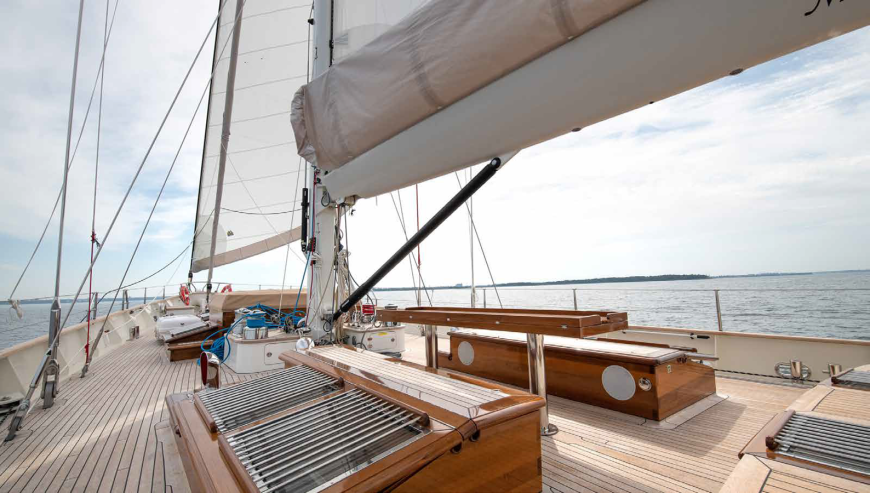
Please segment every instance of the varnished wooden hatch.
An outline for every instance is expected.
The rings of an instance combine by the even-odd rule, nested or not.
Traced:
[[[263,391],[287,376],[246,382],[245,387],[260,389],[247,398],[260,404],[235,403],[253,411],[243,421],[235,418],[229,426],[219,410],[234,406],[233,401],[189,394],[173,395],[168,400],[191,482],[205,491],[329,491],[518,491],[539,492],[542,486],[539,410],[545,403],[537,396],[471,378],[460,378],[345,346],[325,346],[303,353],[289,352],[281,356],[288,368],[286,374],[312,374],[317,381],[304,387],[323,391],[307,395],[305,402],[284,398],[286,405],[277,405],[289,389],[272,393]],[[229,395],[244,395],[243,385],[222,390]]]

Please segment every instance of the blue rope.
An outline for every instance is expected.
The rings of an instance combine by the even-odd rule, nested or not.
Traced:
[[[232,329],[238,321],[230,327],[225,329],[221,329],[213,333],[201,342],[201,352],[210,352],[216,355],[222,363],[231,355],[231,346],[227,337],[227,335]],[[211,348],[207,350],[205,347],[206,343],[213,337],[223,332],[225,334],[220,337],[215,339],[211,346]],[[227,349],[227,354],[223,355],[225,346]],[[199,359],[197,359],[197,365],[199,365]]]
[[[286,326],[286,321],[289,317],[294,328],[303,319],[304,313],[298,310],[298,306],[307,270],[310,260],[311,253],[309,250],[306,260],[305,266],[294,306],[293,312],[289,314],[285,314],[279,310],[259,303],[246,308],[250,310],[258,310],[270,314],[280,314],[280,322],[281,326]],[[227,337],[238,323],[247,318],[250,314],[246,314],[238,319],[228,328],[219,330],[208,336],[201,344],[201,351],[206,352],[205,345],[211,338],[219,334],[224,333],[222,336],[215,339],[208,351],[216,355],[222,363],[228,358],[231,353],[231,346]],[[228,349],[226,356],[223,355],[224,346]],[[200,362],[197,358],[197,366]]]

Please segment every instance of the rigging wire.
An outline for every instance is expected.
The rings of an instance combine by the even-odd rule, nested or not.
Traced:
[[[224,207],[221,207],[222,212],[223,211],[241,214],[248,215],[264,216],[271,215],[279,215],[298,212],[301,211],[301,208],[293,209],[285,211],[275,212],[249,212],[240,210],[236,210]],[[298,185],[298,177],[297,179],[297,187]],[[292,220],[291,222],[291,229],[292,227]]]
[[[400,224],[404,231],[406,231],[406,227],[404,214],[404,210],[401,199],[401,191],[399,190],[396,192],[399,197],[399,208],[396,208],[397,214],[399,216],[399,220]],[[412,285],[417,292],[418,288],[417,283],[414,274],[414,265],[411,254],[409,254],[409,260],[410,272],[412,276]],[[391,198],[393,201],[395,208],[395,200],[391,194]],[[406,241],[408,240],[407,232],[405,233]],[[398,212],[401,207],[401,214]]]
[[[90,265],[79,287],[70,310],[74,307],[84,286],[84,284],[99,257],[114,226],[146,162],[155,144],[191,73],[202,52],[202,51],[217,23],[226,1],[225,0],[206,35],[203,40],[174,97],[155,134],[111,222],[107,230],[103,243],[98,250],[93,261]],[[213,69],[208,82],[210,84],[215,75],[216,69]],[[70,317],[68,313],[63,322],[60,326],[63,327]]]
[[[285,259],[282,277],[281,292],[279,299],[278,310],[282,309],[283,293],[285,286],[287,269],[292,242],[288,242],[286,246]],[[307,57],[306,64],[306,83],[310,82],[308,68],[310,57],[311,24],[306,22],[308,27],[307,31],[306,48]],[[299,291],[297,294],[296,301],[294,306],[293,315],[295,315],[298,308],[298,303],[310,259],[310,253],[304,261],[304,267]],[[303,164],[303,158],[300,156],[297,163],[296,182],[293,203],[297,203],[299,188],[299,180]],[[292,209],[290,223],[287,231],[292,230],[296,209]],[[311,7],[313,12],[313,1]]]
[[[466,207],[475,237],[477,238],[477,242],[479,246],[494,290],[501,308],[504,307],[495,281],[482,243],[469,207],[466,202]],[[461,190],[462,188],[462,183],[459,177],[458,172],[454,172],[456,178]]]
[[[416,221],[417,233],[420,229],[420,219],[419,196],[419,185],[415,183],[415,192],[416,214]],[[421,246],[419,243],[417,246],[417,260],[418,270],[421,270]],[[422,301],[419,288],[418,287],[417,294],[417,302],[418,306],[422,305]]]
[[[6,330],[17,330],[29,328],[38,326],[42,325],[43,327],[46,323],[46,320],[41,320],[36,322],[24,325],[10,325]],[[81,315],[85,313],[85,310],[80,310],[76,312],[76,315]]]
[[[195,240],[204,229],[205,225],[197,232],[194,234],[194,239],[189,242],[181,252],[169,262],[159,269],[145,277],[132,283],[122,286],[118,289],[105,292],[98,301],[100,304],[108,295],[130,287],[143,282],[153,277],[166,269],[170,266],[177,260],[179,260],[186,251],[194,244]],[[182,262],[179,262],[175,270],[163,287],[167,286],[177,272]],[[206,218],[206,222],[213,215],[211,214]],[[73,295],[64,295],[68,297]]]
[[[100,79],[104,64],[105,52],[111,34],[120,0],[117,0],[113,12],[112,21],[109,25],[108,32],[105,39],[103,54],[94,83],[88,105],[80,129],[76,144],[69,162],[67,165],[67,172],[71,168],[77,154],[77,151],[83,135],[96,90],[97,84]],[[30,257],[21,274],[8,298],[11,301],[30,265],[36,254],[39,249],[58,207],[63,191],[63,185],[61,185],[55,204],[38,241]]]
[[[291,244],[295,242],[287,242],[286,249],[284,267],[282,277],[281,292],[279,299],[278,310],[281,310],[286,279],[286,275],[289,258],[289,254],[291,250]],[[294,196],[294,204],[298,197],[300,173],[297,173],[297,177]],[[290,223],[287,231],[292,230],[296,210],[294,209],[291,214]],[[303,273],[303,283],[308,261],[307,259],[303,261],[305,265]],[[302,163],[302,159],[300,155],[297,168],[301,170]],[[297,294],[297,299],[296,301],[298,305],[299,296]],[[295,316],[296,307],[294,307],[294,314]]]
[[[103,52],[101,58],[103,61],[103,69],[100,73],[100,92],[98,108],[97,135],[94,180],[94,188],[92,214],[92,222],[90,242],[90,261],[93,261],[94,249],[94,244],[98,242],[95,230],[95,225],[97,205],[98,177],[100,149],[101,126],[105,65],[105,57],[108,29],[108,21],[110,0],[106,0],[106,12],[104,26]],[[90,338],[91,313],[91,305],[93,298],[92,290],[93,282],[93,271],[92,269],[89,278],[87,325],[85,352],[86,359],[89,358],[90,348],[89,342]]]
[[[413,278],[413,266],[417,266],[417,273],[418,273],[421,285],[431,307],[433,304],[428,289],[425,284],[423,280],[422,275],[419,269],[419,265],[416,265],[413,261],[413,255],[409,254],[409,259],[412,266],[412,280]],[[401,225],[406,241],[409,239],[405,225],[403,221],[395,200],[395,199],[390,191],[390,196]]]
[[[274,226],[271,222],[262,211],[262,209],[248,188],[234,164],[228,152],[226,158],[232,169],[239,179],[239,183],[240,183],[254,205],[259,212],[259,216],[263,218],[273,231],[276,236],[281,234]],[[300,255],[294,251],[292,252],[300,262],[304,262]],[[222,147],[226,150],[223,140],[221,142]],[[297,184],[298,182],[298,172],[297,174]]]
[[[124,273],[108,310],[111,314],[121,287],[125,281],[152,218],[157,207],[184,145],[203,101],[208,91],[209,85],[207,85],[203,91],[193,114],[166,175],[145,223],[126,267]],[[104,321],[100,332],[97,338],[97,342],[105,328],[108,318],[108,316]],[[90,357],[88,357],[88,364],[90,361]]]

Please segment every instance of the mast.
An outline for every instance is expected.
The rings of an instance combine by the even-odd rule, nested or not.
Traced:
[[[242,21],[242,13],[245,0],[236,0],[236,7],[234,17],[234,23],[225,97],[224,111],[223,115],[217,184],[214,209],[212,217],[212,231],[210,247],[209,265],[206,288],[206,305],[208,305],[211,291],[214,262],[223,190],[227,150],[229,139],[233,105],[235,81],[240,33]],[[217,23],[220,24],[220,18]]]
[[[66,142],[65,158],[63,168],[63,181],[59,222],[59,230],[54,299],[52,303],[49,330],[49,337],[50,344],[47,357],[49,361],[45,371],[43,382],[43,390],[44,408],[50,408],[57,393],[57,385],[59,377],[59,365],[57,361],[57,356],[61,326],[61,309],[59,295],[60,291],[63,239],[70,153],[71,136],[74,110],[75,93],[84,1],[80,0],[71,87]]]
[[[319,173],[311,173],[312,181],[308,185],[313,192],[312,205],[315,212],[312,217],[313,227],[310,236],[316,239],[311,260],[311,288],[308,294],[308,323],[313,335],[317,340],[333,330],[332,314],[335,310],[335,301],[333,285],[335,281],[334,269],[336,244],[335,225],[337,214],[337,207],[330,197],[325,187],[319,183]],[[333,4],[332,0],[314,0],[314,51],[313,78],[318,77],[328,70],[332,63],[332,42]]]

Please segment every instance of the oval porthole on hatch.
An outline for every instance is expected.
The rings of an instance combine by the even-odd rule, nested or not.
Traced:
[[[621,366],[615,365],[606,367],[602,374],[602,385],[609,396],[620,401],[625,401],[630,399],[634,396],[636,388],[635,381],[630,372]]]
[[[472,345],[468,341],[464,341],[459,344],[458,349],[458,356],[461,363],[467,366],[471,365],[474,360],[474,350]]]

